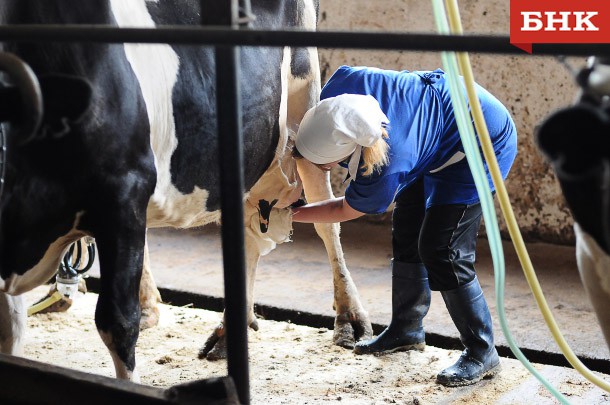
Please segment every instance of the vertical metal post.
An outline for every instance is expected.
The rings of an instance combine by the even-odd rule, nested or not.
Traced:
[[[247,339],[247,314],[244,223],[243,195],[244,189],[242,121],[239,71],[240,59],[240,49],[233,46],[217,46],[215,50],[216,68],[217,102],[221,196],[222,245],[223,253],[225,293],[225,326],[226,330],[228,374],[234,380],[241,404],[250,404],[248,352]],[[227,25],[237,28],[238,10],[237,0],[201,0],[201,20],[203,25]]]

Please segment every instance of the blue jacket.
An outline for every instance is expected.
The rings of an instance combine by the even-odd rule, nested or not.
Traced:
[[[450,163],[464,153],[450,99],[449,87],[442,70],[428,71],[393,71],[374,68],[341,66],[331,77],[322,90],[321,99],[348,93],[374,96],[389,119],[389,164],[380,171],[368,176],[359,175],[348,186],[345,196],[350,206],[364,213],[375,214],[385,212],[398,193],[419,178],[424,177],[426,206],[449,204],[471,204],[479,201],[473,178],[465,157],[455,163]],[[517,136],[514,124],[507,109],[489,92],[477,85],[477,92],[502,174],[505,179],[517,153]],[[489,181],[493,191],[493,185],[488,172]]]

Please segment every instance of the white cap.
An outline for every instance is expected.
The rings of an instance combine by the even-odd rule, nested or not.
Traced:
[[[338,161],[352,154],[348,167],[351,180],[355,179],[357,173],[362,147],[369,147],[375,144],[382,136],[382,130],[389,122],[375,98],[369,95],[344,94],[322,100],[314,107],[307,111],[299,127],[295,143],[296,148],[303,157],[315,164],[324,164]]]

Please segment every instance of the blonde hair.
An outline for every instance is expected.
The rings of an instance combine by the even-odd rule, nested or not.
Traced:
[[[385,140],[389,138],[388,133],[385,128],[382,128],[382,136],[375,144],[370,147],[364,147],[362,152],[363,162],[361,169],[364,169],[363,175],[367,176],[372,174],[376,170],[378,171],[389,162],[388,151],[389,147]]]

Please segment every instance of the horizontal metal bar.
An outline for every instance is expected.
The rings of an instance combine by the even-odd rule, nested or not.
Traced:
[[[2,381],[2,388],[0,392],[0,404],[23,404],[60,403],[64,405],[81,404],[85,397],[87,403],[92,405],[113,403],[146,404],[183,404],[188,403],[233,405],[239,402],[233,381],[230,377],[210,378],[173,386],[165,389],[137,384],[131,382],[56,366],[28,359],[0,354],[0,377]]]
[[[0,41],[37,42],[86,42],[109,43],[154,43],[251,46],[313,46],[323,48],[338,48],[423,51],[454,51],[482,53],[527,55],[523,51],[510,44],[509,36],[481,35],[466,35],[460,36],[423,33],[373,32],[318,31],[283,30],[279,31],[269,30],[231,29],[215,27],[180,26],[161,26],[154,28],[120,28],[91,25],[0,25]],[[533,55],[556,55],[575,56],[610,55],[610,44],[533,44]]]

